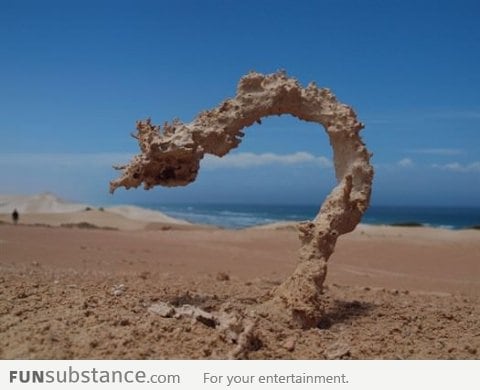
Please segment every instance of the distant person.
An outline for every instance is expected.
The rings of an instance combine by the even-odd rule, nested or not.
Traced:
[[[17,210],[15,208],[14,211],[12,213],[12,219],[14,224],[17,224],[19,219],[19,214]]]

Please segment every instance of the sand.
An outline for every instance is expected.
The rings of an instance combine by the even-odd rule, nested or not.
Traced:
[[[16,209],[20,214],[22,224],[35,225],[62,226],[71,227],[75,225],[115,230],[165,229],[169,229],[171,225],[188,228],[189,222],[173,218],[155,210],[146,209],[130,205],[122,205],[106,207],[97,207],[85,204],[67,202],[50,193],[45,193],[31,196],[0,195],[0,222],[10,222],[12,210]]]
[[[94,210],[86,211],[21,214],[21,225],[11,225],[8,213],[0,217],[0,297],[0,357],[4,359],[31,358],[106,359],[110,358],[161,359],[185,358],[206,359],[228,357],[235,346],[210,325],[187,318],[165,318],[148,310],[156,303],[168,302],[176,306],[191,304],[211,313],[226,307],[231,311],[247,311],[267,299],[269,292],[295,268],[299,243],[295,229],[287,224],[235,231],[201,227],[172,220],[161,220],[159,214],[129,208],[127,213]],[[255,345],[242,358],[254,359],[480,359],[480,243],[478,231],[451,231],[439,229],[370,226],[361,225],[352,233],[341,237],[330,261],[324,298],[328,304],[327,314],[316,329],[301,330],[260,318],[255,326]]]

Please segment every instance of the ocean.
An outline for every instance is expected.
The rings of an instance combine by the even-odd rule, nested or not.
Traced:
[[[207,224],[225,228],[237,229],[283,221],[293,221],[310,220],[314,218],[319,209],[319,205],[303,205],[227,204],[138,204],[138,206],[158,210],[170,216],[196,223]],[[381,225],[419,225],[452,229],[461,229],[480,225],[480,208],[456,207],[422,207],[400,206],[371,206],[364,215],[361,223]]]

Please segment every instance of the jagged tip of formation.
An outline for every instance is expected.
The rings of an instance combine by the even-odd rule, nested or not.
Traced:
[[[265,315],[281,318],[305,328],[315,326],[321,318],[324,310],[321,298],[322,288],[327,270],[327,262],[334,249],[338,237],[353,230],[358,223],[369,204],[373,174],[369,153],[361,139],[359,133],[363,126],[358,120],[352,108],[339,102],[329,89],[319,88],[312,82],[304,89],[295,78],[288,77],[284,71],[268,75],[252,72],[241,78],[234,98],[226,100],[217,107],[200,113],[192,122],[186,124],[177,119],[162,126],[153,125],[149,119],[137,122],[137,133],[133,136],[138,139],[141,151],[127,166],[116,167],[122,171],[122,176],[110,183],[110,192],[121,186],[127,189],[143,185],[146,190],[158,185],[165,186],[184,186],[194,181],[199,171],[200,161],[206,153],[222,157],[240,144],[244,134],[241,130],[268,116],[290,114],[302,120],[318,123],[325,128],[332,146],[337,185],[326,199],[314,220],[299,224],[300,237],[302,244],[296,270],[273,292],[270,300],[257,309]]]

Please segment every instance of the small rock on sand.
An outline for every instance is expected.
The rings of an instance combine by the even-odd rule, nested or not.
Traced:
[[[152,304],[148,309],[148,311],[154,314],[160,315],[162,317],[171,317],[175,314],[175,310],[174,307],[167,303],[163,302],[159,302],[159,303]]]
[[[123,295],[126,290],[126,286],[123,284],[119,284],[121,285],[117,285],[113,286],[111,290],[113,295],[115,296],[119,296]]]
[[[284,343],[282,345],[287,351],[292,352],[295,350],[296,343],[296,339],[292,337],[287,339],[286,339]]]
[[[327,359],[340,359],[342,358],[350,355],[350,349],[348,345],[344,343],[339,342],[334,344],[325,351],[325,356],[326,354]]]

